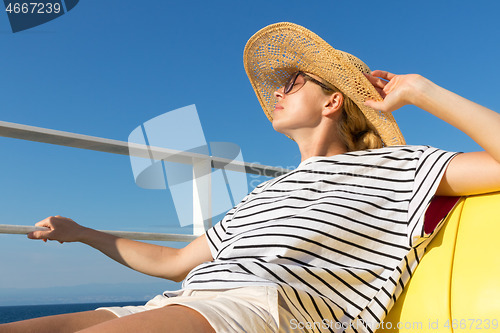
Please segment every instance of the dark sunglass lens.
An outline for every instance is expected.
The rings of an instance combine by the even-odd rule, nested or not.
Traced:
[[[301,72],[297,72],[293,74],[292,74],[286,82],[284,88],[284,93],[287,94],[291,91],[295,82],[297,78],[300,73]]]

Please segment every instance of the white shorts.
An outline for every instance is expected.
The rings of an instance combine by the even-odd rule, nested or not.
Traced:
[[[99,308],[95,310],[105,310],[113,312],[116,316],[121,317],[170,305],[182,305],[197,311],[207,319],[216,332],[232,332],[236,333],[247,332],[257,333],[264,332],[276,332],[285,333],[292,332],[291,323],[294,319],[279,295],[276,287],[262,286],[253,286],[232,289],[216,290],[186,290],[170,294],[175,297],[170,297],[163,294],[157,296],[142,306],[109,307]],[[301,332],[295,329],[293,332]]]

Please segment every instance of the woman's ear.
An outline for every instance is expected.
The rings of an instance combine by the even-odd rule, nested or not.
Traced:
[[[335,92],[328,96],[323,110],[323,115],[327,116],[331,116],[337,113],[337,111],[341,110],[343,105],[344,98],[341,92]]]

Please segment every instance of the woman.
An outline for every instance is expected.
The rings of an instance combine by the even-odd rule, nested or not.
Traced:
[[[264,28],[250,39],[245,49],[245,68],[259,100],[275,130],[288,136],[298,144],[302,159],[298,168],[287,174],[261,184],[228,213],[223,220],[183,249],[175,249],[126,240],[83,227],[69,219],[58,216],[48,218],[36,224],[51,230],[31,232],[30,238],[86,243],[123,264],[143,273],[177,281],[184,280],[184,290],[157,296],[144,307],[109,308],[0,325],[0,332],[74,332],[165,332],[254,332],[373,332],[399,296],[436,230],[424,232],[424,212],[433,195],[459,196],[500,190],[500,115],[452,93],[417,75],[397,75],[382,71],[370,72],[365,64],[352,55],[336,50],[307,29],[290,23],[279,23]],[[465,132],[484,148],[484,152],[456,154],[425,146],[404,146],[404,139],[390,113],[406,104],[416,105]]]

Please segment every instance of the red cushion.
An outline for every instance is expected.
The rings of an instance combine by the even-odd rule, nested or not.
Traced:
[[[426,211],[424,219],[424,230],[426,234],[432,233],[441,220],[446,217],[461,197],[443,196],[435,196],[432,200],[429,206]]]

